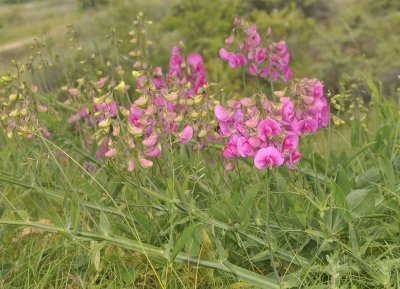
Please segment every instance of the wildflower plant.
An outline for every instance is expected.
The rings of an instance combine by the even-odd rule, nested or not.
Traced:
[[[3,75],[0,80],[0,123],[8,138],[12,138],[15,134],[20,135],[24,135],[29,138],[32,138],[35,134],[39,133],[46,137],[50,137],[51,134],[39,117],[42,114],[47,112],[48,108],[40,102],[37,96],[38,87],[34,85],[28,85],[28,83],[22,79],[21,75],[26,71],[26,66],[13,61],[12,62],[18,73]]]
[[[265,44],[255,25],[249,25],[242,20],[235,18],[232,33],[224,42],[232,47],[230,51],[224,48],[220,48],[220,57],[229,63],[230,68],[245,67],[250,74],[270,81],[271,95],[260,93],[247,97],[229,99],[225,106],[219,104],[215,106],[215,115],[219,122],[219,128],[220,134],[226,141],[223,151],[223,157],[229,161],[238,158],[253,158],[256,169],[273,168],[286,164],[288,168],[293,169],[295,163],[299,161],[301,157],[298,147],[300,137],[305,134],[313,133],[329,124],[329,112],[327,99],[324,95],[322,82],[317,79],[295,79],[287,87],[275,92],[272,84],[280,79],[287,83],[292,76],[292,72],[289,65],[290,55],[284,41],[270,42],[271,28],[267,29],[265,35],[266,39]],[[233,168],[233,164],[227,164],[228,169]],[[235,43],[237,48],[233,48]]]

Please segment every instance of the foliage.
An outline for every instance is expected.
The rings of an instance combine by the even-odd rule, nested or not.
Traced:
[[[31,57],[13,62],[15,69],[2,75],[0,89],[1,121],[9,126],[0,131],[0,286],[6,288],[280,288],[285,288],[399,288],[399,258],[400,122],[398,94],[390,88],[397,80],[375,80],[397,65],[391,50],[397,38],[396,1],[385,1],[381,6],[373,1],[348,2],[354,13],[342,14],[343,22],[332,17],[342,6],[323,1],[220,1],[177,1],[165,11],[151,9],[159,2],[148,1],[139,4],[156,22],[142,22],[142,13],[128,29],[126,18],[132,20],[131,3],[119,3],[109,15],[115,22],[99,22],[98,30],[107,35],[89,43],[83,31],[73,24],[68,27],[68,43],[59,56],[49,46],[38,39],[29,51]],[[218,52],[230,30],[232,16],[239,14],[263,27],[272,26],[273,42],[288,37],[288,48],[292,53],[294,75],[317,75],[332,92],[327,94],[333,119],[328,128],[301,138],[302,157],[293,171],[283,167],[267,170],[257,170],[249,158],[232,159],[235,169],[224,167],[220,144],[211,141],[201,150],[193,150],[194,140],[184,146],[178,143],[186,140],[186,134],[171,134],[163,144],[162,153],[147,170],[137,167],[130,171],[124,155],[95,158],[103,136],[95,138],[100,132],[118,140],[115,130],[124,135],[129,124],[120,106],[143,105],[146,96],[155,92],[152,81],[161,79],[156,64],[166,68],[171,47],[181,40],[185,42],[178,46],[183,56],[195,51],[203,54],[209,88],[194,92],[193,99],[201,92],[215,102],[243,98],[262,87],[266,96],[272,97],[271,85],[258,86],[256,79],[245,75],[246,85],[239,70],[228,70],[228,64],[219,59]],[[190,93],[193,84],[189,80],[179,89],[163,77],[166,101],[176,105],[172,91]],[[182,57],[183,75],[191,79],[193,58]],[[386,11],[371,19],[372,5]],[[120,152],[131,149],[125,139],[118,143]],[[118,101],[120,113],[112,115],[111,101]],[[386,40],[382,30],[394,32]],[[144,138],[134,138],[141,148]],[[136,80],[145,74],[151,81]],[[190,114],[185,114],[185,121],[190,122]],[[378,42],[364,40],[371,36]],[[109,120],[113,125],[102,126]],[[376,26],[376,21],[387,21]],[[20,114],[25,108],[29,114]]]

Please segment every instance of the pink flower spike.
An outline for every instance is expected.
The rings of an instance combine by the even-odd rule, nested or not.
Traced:
[[[217,104],[214,109],[214,111],[216,118],[220,121],[225,122],[229,121],[232,117],[232,116],[222,105],[218,104]]]
[[[158,135],[152,135],[146,138],[142,141],[142,144],[147,147],[151,147],[157,144],[158,140]]]
[[[192,138],[193,134],[193,128],[189,125],[185,127],[178,135],[179,140],[181,144],[185,144],[189,142]]]
[[[268,147],[266,148],[261,148],[256,154],[254,160],[254,164],[256,168],[261,170],[267,167],[271,169],[275,167],[283,165],[284,159],[279,151],[274,147]]]
[[[271,139],[274,136],[280,135],[281,131],[280,124],[276,121],[272,119],[261,120],[257,128],[258,132],[258,136],[259,136],[261,140],[266,141],[267,139]]]

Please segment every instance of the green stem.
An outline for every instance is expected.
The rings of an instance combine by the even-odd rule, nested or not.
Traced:
[[[152,258],[161,258],[168,262],[170,253],[164,249],[140,242],[132,240],[119,236],[113,236],[85,231],[69,231],[61,227],[36,223],[28,221],[16,221],[0,220],[0,224],[5,225],[32,227],[43,230],[47,232],[59,233],[67,237],[77,238],[84,241],[90,241],[94,240],[107,242],[109,244],[121,247],[127,249],[143,253]],[[247,281],[267,289],[272,288],[279,288],[277,284],[272,280],[261,275],[232,264],[227,261],[218,261],[199,259],[195,256],[193,257],[179,252],[174,261],[180,263],[184,263],[196,266],[211,268],[227,273],[235,275],[242,280]]]

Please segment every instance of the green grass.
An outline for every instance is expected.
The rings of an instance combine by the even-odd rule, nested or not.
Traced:
[[[308,137],[302,144],[304,158],[297,171],[291,172],[281,169],[261,174],[246,163],[239,163],[237,171],[230,173],[223,171],[213,148],[195,154],[186,149],[175,150],[160,161],[159,165],[149,172],[136,171],[133,175],[123,171],[118,164],[102,165],[90,176],[79,164],[93,160],[75,150],[59,135],[54,136],[50,141],[38,139],[33,143],[19,139],[7,140],[2,136],[0,177],[2,181],[1,194],[1,281],[4,288],[235,288],[245,283],[258,284],[263,288],[276,288],[264,285],[276,283],[271,262],[272,257],[282,283],[289,287],[338,288],[398,288],[399,253],[398,238],[399,230],[399,149],[398,140],[400,129],[398,116],[389,120],[377,114],[383,128],[386,123],[391,123],[393,129],[380,137],[372,130],[365,135],[369,140],[360,146],[344,145],[337,149],[333,146],[341,132],[331,128],[313,137]],[[40,230],[21,235],[22,227],[37,226]],[[389,103],[382,105],[387,116],[396,108]],[[51,220],[51,224],[36,224],[39,219]],[[270,210],[265,206],[268,194],[270,199]]]
[[[282,168],[271,171],[259,171],[247,160],[237,161],[235,170],[229,173],[223,169],[220,145],[211,144],[201,151],[192,152],[192,145],[164,147],[163,155],[150,170],[135,169],[134,173],[127,173],[123,160],[104,161],[93,158],[95,147],[84,145],[85,134],[92,135],[94,131],[85,125],[75,129],[66,121],[87,99],[74,100],[58,88],[62,85],[72,85],[77,78],[92,79],[99,69],[105,74],[114,74],[116,61],[126,70],[121,79],[130,74],[132,64],[125,47],[129,40],[125,37],[121,48],[102,36],[110,33],[110,22],[115,24],[117,36],[126,35],[129,30],[126,23],[115,18],[130,6],[116,6],[90,12],[93,19],[67,7],[73,2],[57,2],[45,1],[21,3],[32,6],[34,10],[22,12],[24,16],[40,15],[44,21],[15,27],[13,31],[0,35],[7,41],[16,40],[15,33],[20,30],[22,38],[46,26],[55,43],[65,35],[61,30],[67,20],[77,20],[77,27],[94,27],[82,33],[79,44],[60,42],[53,49],[63,48],[61,60],[57,62],[53,54],[40,47],[46,59],[35,58],[26,80],[40,85],[36,98],[49,107],[48,114],[39,114],[39,119],[50,128],[53,137],[45,139],[38,135],[32,140],[16,135],[10,140],[2,128],[0,132],[0,288],[280,288],[321,288],[400,288],[400,248],[398,240],[400,232],[400,117],[397,94],[384,95],[379,85],[371,81],[363,84],[367,113],[364,121],[356,109],[351,112],[331,111],[347,120],[344,126],[336,126],[331,122],[330,127],[302,139],[300,146],[303,158],[295,171]],[[345,97],[341,107],[357,106],[358,92],[340,91]],[[155,47],[153,53],[155,59],[162,59],[158,54],[163,48]],[[210,67],[211,75],[219,72],[217,65]],[[4,88],[0,88],[0,98],[6,95]],[[158,1],[140,4],[151,7]],[[62,103],[68,98],[72,99],[70,104]],[[113,17],[100,24],[109,14]],[[153,11],[156,19],[160,11]]]

